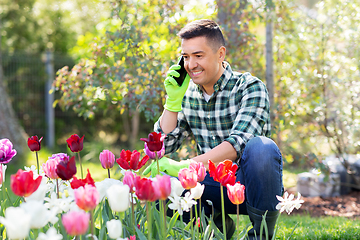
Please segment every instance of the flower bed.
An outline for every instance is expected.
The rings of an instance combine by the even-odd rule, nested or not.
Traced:
[[[148,138],[140,139],[145,142],[145,156],[141,157],[138,151],[122,150],[120,156],[117,160],[112,151],[104,150],[99,155],[99,163],[103,168],[108,170],[108,178],[98,182],[94,181],[89,170],[84,178],[80,153],[83,148],[83,137],[74,134],[67,141],[68,146],[75,156],[69,156],[64,153],[53,154],[48,160],[40,165],[37,154],[41,149],[41,139],[34,135],[28,139],[28,145],[31,151],[36,152],[37,167],[33,166],[20,169],[11,176],[10,188],[19,199],[12,203],[8,196],[6,188],[2,187],[0,221],[0,232],[3,239],[35,239],[40,240],[75,239],[183,239],[187,238],[196,239],[227,239],[225,221],[223,217],[223,229],[219,230],[213,222],[212,216],[208,217],[202,212],[201,205],[197,206],[205,187],[201,182],[207,173],[203,163],[190,162],[186,168],[179,164],[178,171],[169,170],[169,174],[177,178],[159,172],[159,160],[164,155],[163,138],[162,134],[151,133]],[[209,174],[223,186],[232,202],[238,206],[243,203],[245,198],[244,193],[245,187],[235,180],[235,173],[237,166],[227,159],[216,166],[209,160]],[[7,163],[16,155],[16,151],[8,139],[0,139],[0,178],[3,183]],[[293,201],[293,195],[285,195],[283,199],[278,196],[280,202],[277,209],[290,213],[294,208],[300,208],[302,201],[300,197]],[[122,170],[122,179],[111,178],[109,169],[114,167],[115,161]],[[237,224],[236,237],[246,236],[246,232]],[[81,178],[74,177],[77,172],[76,161],[79,161]],[[182,216],[185,212],[190,214],[190,221],[185,223]],[[153,161],[145,170],[141,172],[143,166],[149,161]],[[171,216],[166,215],[169,209],[173,210]]]

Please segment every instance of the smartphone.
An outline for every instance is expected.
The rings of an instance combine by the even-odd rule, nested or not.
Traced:
[[[178,77],[174,77],[174,78],[177,82],[179,85],[180,87],[183,83],[187,73],[184,67],[184,58],[182,55],[178,63],[178,65],[179,65],[182,67],[178,70],[176,71],[181,75]]]

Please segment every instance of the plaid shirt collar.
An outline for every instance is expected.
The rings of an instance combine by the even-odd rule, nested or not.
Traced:
[[[225,61],[223,61],[223,65],[225,69],[223,73],[219,79],[214,85],[214,93],[212,94],[216,94],[219,90],[223,90],[228,82],[231,78],[233,73],[232,74],[232,70],[230,64]],[[202,94],[203,90],[202,86],[198,85],[197,84],[197,88],[200,94]]]

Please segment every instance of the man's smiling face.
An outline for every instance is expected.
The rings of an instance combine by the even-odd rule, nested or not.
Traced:
[[[184,66],[193,82],[202,86],[208,94],[212,94],[214,85],[220,77],[224,70],[222,66],[222,63],[224,59],[226,50],[225,51],[225,47],[221,47],[215,51],[205,37],[196,37],[189,39],[182,39],[181,48],[182,46],[182,54],[184,57]]]

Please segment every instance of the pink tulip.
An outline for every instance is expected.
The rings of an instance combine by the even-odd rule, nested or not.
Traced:
[[[203,164],[204,163],[199,162],[191,161],[189,168],[194,170],[197,174],[198,180],[198,182],[202,182],[204,179],[206,175],[206,169]]]
[[[129,186],[131,194],[132,193],[134,192],[134,186],[135,176],[133,172],[131,171],[126,171],[123,179],[123,183]]]
[[[56,172],[57,166],[61,159],[60,157],[56,157],[54,158],[50,158],[44,163],[43,163],[42,167],[44,172],[46,176],[52,179],[57,179],[59,178]]]
[[[183,188],[188,189],[194,188],[197,184],[197,173],[192,169],[188,168],[184,168],[179,171],[178,176],[180,182],[183,187]]]
[[[97,187],[91,186],[93,185],[86,184],[85,187],[80,187],[74,190],[75,201],[78,207],[83,210],[87,211],[95,209],[99,202],[100,198],[100,196],[96,188]]]
[[[153,183],[154,190],[158,196],[160,200],[166,200],[170,194],[171,192],[171,184],[170,177],[171,176],[167,175],[162,176],[158,175],[157,174],[155,182],[154,180]]]
[[[115,156],[111,151],[107,150],[103,150],[100,154],[99,157],[99,161],[100,159],[101,164],[104,169],[108,169],[112,168],[115,162]]]
[[[62,215],[62,222],[67,233],[72,236],[81,235],[85,234],[87,232],[89,224],[90,217],[90,213],[87,213],[83,211],[71,211]]]
[[[245,199],[245,186],[241,184],[239,183],[241,182],[237,182],[233,185],[227,184],[227,194],[230,200],[233,204],[238,205],[243,203]]]

